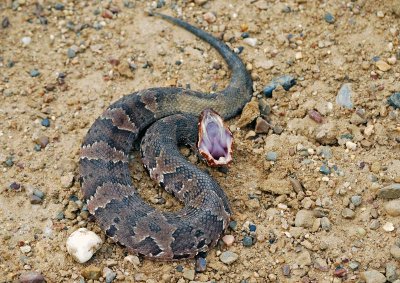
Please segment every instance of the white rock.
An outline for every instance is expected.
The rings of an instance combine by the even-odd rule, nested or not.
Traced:
[[[136,267],[140,265],[140,261],[139,257],[138,257],[134,255],[129,255],[125,257],[124,260],[124,261],[128,262],[132,264]]]
[[[30,44],[31,42],[31,38],[29,37],[23,37],[21,40],[21,41],[25,46]]]
[[[394,226],[393,223],[389,222],[387,222],[382,226],[384,227],[382,227],[384,231],[388,232],[392,232],[394,230]]]
[[[87,262],[100,247],[103,242],[100,237],[93,232],[88,230],[85,228],[80,228],[71,234],[67,240],[66,245],[68,253],[77,261],[81,263]]]
[[[370,124],[364,129],[364,134],[369,137],[374,131],[374,125]]]
[[[21,252],[25,253],[25,254],[30,252],[31,251],[31,247],[29,245],[25,245],[20,247]]]
[[[248,38],[243,39],[243,43],[244,42],[249,45],[253,47],[256,46],[257,42],[257,39],[256,38],[252,38],[248,37]]]
[[[299,60],[303,58],[303,56],[302,52],[296,52],[295,57],[296,60]]]
[[[357,144],[350,141],[347,141],[346,144],[346,148],[350,149],[351,150],[356,150],[357,146]]]

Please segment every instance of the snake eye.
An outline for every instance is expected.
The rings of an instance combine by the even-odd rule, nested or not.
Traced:
[[[232,150],[233,138],[232,134],[229,130],[224,124],[222,119],[216,112],[211,109],[206,109],[202,111],[200,116],[198,125],[199,129],[199,137],[197,145],[199,151],[202,156],[206,159],[209,166],[221,166],[229,164],[232,160]]]

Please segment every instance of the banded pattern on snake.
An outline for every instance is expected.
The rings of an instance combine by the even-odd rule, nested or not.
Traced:
[[[236,116],[252,96],[252,81],[242,61],[228,46],[211,35],[181,20],[163,14],[153,13],[158,16],[189,31],[215,48],[228,64],[232,74],[228,86],[220,92],[209,94],[177,87],[165,88],[152,88],[132,93],[111,104],[93,124],[84,139],[80,153],[80,165],[81,185],[84,198],[88,200],[88,211],[94,215],[98,224],[109,237],[127,248],[131,252],[149,258],[161,260],[176,260],[193,257],[215,245],[229,222],[231,211],[226,195],[215,181],[207,174],[188,162],[180,155],[177,144],[194,144],[197,138],[198,116],[204,109],[211,108],[227,119]],[[167,190],[184,203],[184,208],[176,212],[166,212],[158,210],[144,201],[133,186],[128,165],[128,156],[132,149],[134,142],[148,129],[141,145],[143,161],[151,176]],[[222,120],[212,111],[206,110],[203,114],[201,125],[202,135],[198,145],[203,155],[216,162],[229,156],[229,136],[222,124]]]

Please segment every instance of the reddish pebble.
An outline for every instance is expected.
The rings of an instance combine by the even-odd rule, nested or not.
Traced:
[[[114,14],[116,14],[120,12],[120,8],[116,6],[110,6],[109,10]]]
[[[109,9],[108,11],[107,9],[102,12],[102,17],[105,18],[111,19],[113,18],[113,14]]]
[[[45,277],[44,279],[43,275],[38,272],[32,271],[28,271],[30,272],[25,272],[21,274],[19,278],[19,282],[24,283],[44,283],[45,281]]]
[[[204,20],[208,23],[214,23],[216,20],[216,16],[215,14],[211,12],[208,12],[203,15]]]
[[[339,277],[343,277],[347,274],[347,270],[344,268],[340,266],[336,267],[336,268],[334,272],[334,276]]]
[[[313,109],[311,110],[309,110],[308,113],[309,117],[313,120],[318,123],[322,123],[323,122],[323,118],[319,112]]]
[[[22,186],[18,183],[14,182],[12,182],[9,186],[10,189],[15,190],[19,190],[21,187]]]
[[[228,246],[231,246],[234,242],[235,239],[233,235],[225,235],[222,239],[224,243]]]
[[[268,133],[269,129],[271,128],[269,123],[267,121],[260,117],[258,117],[256,121],[255,132],[258,134],[264,134]]]
[[[117,66],[121,63],[120,62],[119,60],[114,58],[111,58],[107,61],[113,66]]]

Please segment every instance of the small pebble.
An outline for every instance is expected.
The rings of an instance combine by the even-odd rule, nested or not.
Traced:
[[[27,253],[31,252],[32,249],[31,248],[29,245],[25,245],[20,247],[21,252],[26,254]]]
[[[221,262],[222,262],[229,265],[230,264],[231,264],[237,260],[239,256],[235,253],[230,251],[225,251],[223,252],[222,252],[219,258],[220,258]]]
[[[34,189],[33,191],[33,195],[37,196],[38,198],[43,199],[45,195],[44,192],[41,191],[37,189]]]
[[[351,201],[356,207],[360,205],[362,201],[362,197],[358,195],[355,195],[351,197]]]
[[[302,209],[304,210],[300,210],[296,213],[295,220],[295,226],[297,227],[310,228],[313,226],[315,218],[313,212],[310,210]]]
[[[7,28],[10,24],[9,18],[7,17],[3,17],[3,19],[1,23],[1,25],[3,29]]]
[[[23,272],[19,277],[19,281],[17,282],[24,283],[45,283],[46,281],[42,274],[38,272],[34,271],[29,271],[27,272]]]
[[[50,120],[47,118],[46,118],[41,121],[41,125],[45,127],[49,127],[50,125]]]
[[[42,147],[40,148],[45,148],[48,144],[49,142],[49,138],[47,136],[43,136],[43,135],[41,136],[34,141],[36,142]]]
[[[11,167],[14,165],[13,158],[14,157],[9,156],[11,157],[7,157],[4,163],[5,163],[6,166]]]
[[[113,14],[110,10],[106,9],[102,12],[101,17],[102,15],[102,17],[107,19],[111,19],[113,18]]]
[[[284,276],[289,277],[291,272],[291,270],[290,265],[286,264],[282,266],[282,271]]]
[[[382,227],[385,232],[390,232],[394,231],[394,227],[393,223],[389,222],[386,222]]]
[[[248,247],[249,247],[253,245],[253,238],[249,236],[245,236],[242,241],[243,245],[243,246]]]
[[[298,60],[302,59],[303,57],[303,53],[301,52],[296,52],[295,55],[295,59]]]
[[[353,104],[351,100],[352,92],[351,87],[351,83],[346,83],[342,85],[336,97],[336,102],[338,105],[343,107],[349,109],[353,108]]]
[[[40,73],[37,69],[34,69],[30,71],[30,76],[33,77],[37,77],[41,74]]]
[[[344,208],[341,213],[342,217],[346,219],[354,219],[355,215],[355,212],[352,210],[348,208]]]
[[[235,230],[236,230],[237,226],[237,222],[235,221],[230,221],[229,225],[230,229]]]
[[[319,172],[320,172],[325,175],[329,175],[330,173],[330,168],[326,165],[322,165],[319,170]]]
[[[195,271],[198,272],[202,272],[206,271],[207,263],[207,262],[206,258],[200,257],[199,256],[196,260],[196,264]]]
[[[71,59],[75,57],[76,55],[76,51],[72,48],[68,48],[67,53],[67,57]]]
[[[396,217],[396,216],[400,216],[400,199],[396,199],[389,201],[386,203],[384,205],[385,210],[388,215]]]
[[[93,232],[88,230],[85,228],[80,228],[74,232],[68,237],[66,245],[67,245],[67,250],[70,255],[77,261],[81,263],[87,262],[100,247],[103,243],[100,237]]]
[[[267,152],[266,157],[267,160],[270,161],[276,161],[278,156],[279,155],[275,152]]]
[[[378,191],[378,195],[380,198],[387,199],[396,199],[400,198],[400,183],[394,183],[382,188]],[[379,171],[378,169],[378,171],[377,174]]]
[[[353,142],[349,141],[347,141],[346,144],[346,148],[350,150],[354,150],[352,151],[356,150],[357,146],[357,144]]]
[[[327,23],[332,24],[335,22],[335,18],[331,13],[327,12],[324,17],[324,19]]]
[[[21,42],[24,43],[22,44],[26,46],[30,44],[32,40],[30,37],[23,37],[21,40]]]
[[[380,227],[380,223],[379,220],[375,219],[373,219],[369,225],[369,228],[372,230],[376,230]]]
[[[389,97],[387,101],[388,101],[388,104],[392,106],[396,109],[400,108],[400,92],[397,92],[395,93]]]
[[[245,39],[243,38],[248,38],[250,36],[248,32],[243,32],[241,35],[242,38]]]
[[[386,271],[385,273],[387,281],[392,282],[394,282],[398,279],[397,266],[395,263],[389,262],[387,263],[386,264]],[[396,283],[400,283],[398,282],[396,282]]]
[[[82,270],[81,274],[85,279],[92,280],[98,280],[101,276],[101,272],[100,268],[97,267],[92,265],[87,267]]]
[[[362,278],[365,282],[366,283],[384,283],[386,282],[386,278],[383,274],[376,270],[367,270],[369,271],[362,272],[361,275],[361,280]]]
[[[177,264],[176,269],[178,272],[183,272],[184,269],[182,265],[178,265]]]
[[[330,220],[326,217],[322,217],[321,220],[320,224],[322,229],[325,231],[330,231],[331,229],[331,225]]]
[[[308,116],[313,120],[318,123],[322,123],[323,121],[322,115],[316,110],[312,109],[308,111]]]
[[[9,186],[10,189],[13,190],[19,190],[21,187],[22,186],[18,183],[14,182],[12,182]]]
[[[350,262],[349,263],[349,268],[353,270],[357,270],[359,268],[360,264],[360,263],[356,261],[352,261]]]
[[[270,128],[270,124],[267,121],[260,117],[259,116],[256,120],[255,132],[258,134],[267,134]]]
[[[385,72],[390,70],[391,68],[391,66],[389,64],[382,60],[380,60],[375,63],[375,64],[377,68],[381,71]]]
[[[260,114],[259,105],[258,106],[258,101],[253,99],[245,105],[242,111],[242,113],[237,123],[238,128],[242,128],[248,125],[254,121]]]
[[[41,204],[43,200],[37,196],[35,195],[31,195],[30,199],[30,203],[33,204]]]
[[[245,38],[244,37],[243,42],[250,46],[254,47],[256,46],[258,41],[257,38],[255,38],[247,37],[249,38]]]
[[[233,235],[225,235],[222,237],[222,241],[226,244],[224,245],[231,246],[233,244],[235,239]]]
[[[274,133],[280,135],[283,131],[284,130],[282,126],[278,125],[275,125],[272,129]]]
[[[252,224],[249,224],[249,231],[251,232],[255,232],[257,228],[256,225]]]
[[[103,270],[103,277],[105,278],[105,282],[108,283],[112,283],[116,277],[117,275],[117,273],[113,272],[110,268],[106,267]]]
[[[211,24],[209,23],[214,23],[216,20],[217,19],[215,14],[211,12],[208,12],[203,15],[203,18],[207,23]]]
[[[271,98],[272,96],[273,91],[280,85],[284,88],[285,91],[287,91],[296,84],[296,79],[293,77],[289,75],[284,75],[282,76],[276,77],[272,79],[270,83],[264,87],[263,92],[264,94],[267,98]]]
[[[64,188],[68,188],[72,187],[72,186],[74,182],[74,174],[71,172],[68,173],[60,178],[61,186]]]
[[[65,216],[63,211],[59,211],[56,215],[56,219],[59,220],[61,220],[65,218]]]
[[[56,3],[54,6],[54,9],[60,11],[64,10],[65,7],[64,4],[60,3]]]
[[[139,266],[140,264],[140,260],[138,256],[133,255],[129,255],[125,257],[124,260],[125,261],[130,263],[135,266]]]
[[[183,278],[193,281],[195,278],[195,270],[191,269],[185,269],[183,272]]]
[[[392,245],[390,248],[390,253],[393,258],[397,260],[400,260],[400,247],[396,245]]]
[[[347,271],[343,266],[339,266],[335,268],[334,272],[334,276],[341,278],[346,276],[347,272]]]

